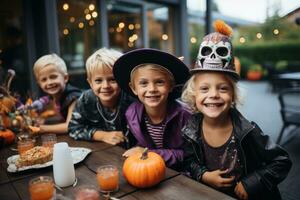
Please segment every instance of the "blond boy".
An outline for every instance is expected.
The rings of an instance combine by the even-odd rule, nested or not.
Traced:
[[[122,91],[115,80],[112,69],[114,63],[122,54],[119,52],[112,49],[101,48],[89,57],[86,62],[87,80],[91,88],[83,93],[83,95],[79,98],[77,102],[69,124],[69,135],[75,139],[80,139],[94,141],[102,141],[114,145],[124,142],[126,139],[124,135],[126,128],[124,114],[127,108],[133,99]]]

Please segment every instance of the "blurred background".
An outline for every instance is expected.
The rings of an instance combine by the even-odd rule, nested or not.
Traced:
[[[16,77],[12,84],[12,91],[24,98],[38,96],[40,92],[36,84],[32,71],[33,64],[40,56],[51,53],[57,53],[66,61],[72,84],[83,89],[88,88],[85,71],[85,62],[88,56],[101,47],[109,47],[125,52],[133,49],[145,47],[154,48],[169,52],[177,56],[184,56],[184,61],[191,69],[194,65],[200,44],[204,35],[213,31],[212,24],[215,19],[222,19],[232,27],[234,32],[232,37],[236,66],[240,70],[242,81],[238,82],[244,103],[239,107],[247,118],[256,122],[275,141],[280,142],[289,153],[293,162],[293,166],[287,178],[279,186],[284,200],[300,200],[299,186],[300,182],[300,156],[299,152],[300,140],[300,44],[300,0],[177,0],[0,0],[0,84],[5,83],[7,70],[11,68],[16,71]],[[282,93],[288,88],[293,88],[293,93],[286,102],[278,98],[289,93]],[[282,140],[278,140],[280,132],[284,132]],[[293,115],[292,121],[287,120]]]
[[[97,49],[104,46],[114,48],[124,52],[137,48],[147,47],[160,49],[179,56],[184,56],[186,64],[193,68],[199,45],[205,33],[212,32],[212,22],[216,19],[222,19],[234,29],[233,41],[235,54],[241,63],[241,76],[245,79],[263,79],[277,73],[299,71],[300,61],[300,0],[268,0],[264,1],[230,0],[225,1],[217,0],[141,0],[54,0],[50,1],[42,0],[5,0],[0,2],[0,69],[4,75],[8,68],[13,68],[17,73],[17,78],[13,83],[13,88],[23,95],[30,91],[36,91],[37,89],[32,72],[32,67],[35,60],[42,55],[54,52],[60,55],[67,63],[68,69],[71,75],[71,82],[81,88],[87,88],[84,65],[87,57]],[[261,73],[254,77],[246,74],[250,71],[255,71]]]

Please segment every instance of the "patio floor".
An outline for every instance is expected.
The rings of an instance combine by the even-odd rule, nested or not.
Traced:
[[[270,135],[275,142],[277,138],[283,123],[282,122],[279,110],[280,110],[280,107],[278,99],[278,94],[272,93],[269,86],[267,82],[257,82],[241,81],[240,84],[241,94],[243,98],[243,105],[239,109],[244,115],[247,119],[256,122],[262,129],[266,134]],[[300,200],[300,192],[299,188],[300,182],[300,139],[300,129],[298,129],[292,139],[285,142],[285,137],[288,133],[286,131],[282,140],[283,144],[283,148],[288,152],[293,163],[291,170],[287,177],[279,186],[283,200]]]

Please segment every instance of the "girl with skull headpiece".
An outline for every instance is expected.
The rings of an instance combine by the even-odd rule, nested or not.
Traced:
[[[249,122],[237,109],[235,105],[239,102],[237,92],[237,83],[240,77],[236,71],[233,60],[232,45],[230,39],[232,29],[221,20],[216,20],[215,25],[216,32],[209,34],[205,36],[199,50],[196,67],[190,71],[192,75],[186,84],[182,96],[182,100],[188,104],[195,113],[182,130],[184,137],[188,144],[185,149],[185,164],[188,174],[194,179],[202,182],[238,199],[281,199],[277,186],[287,175],[291,167],[291,162],[286,151],[271,141],[269,136],[265,135],[257,125],[253,122]]]

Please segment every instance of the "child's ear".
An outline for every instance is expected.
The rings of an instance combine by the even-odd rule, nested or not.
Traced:
[[[135,90],[134,85],[130,82],[129,81],[129,86],[134,94],[137,95],[137,92]]]
[[[87,79],[86,79],[90,87],[91,89],[92,87],[92,83],[88,77]]]
[[[65,75],[64,76],[64,81],[66,84],[69,80],[69,75],[67,74]]]

